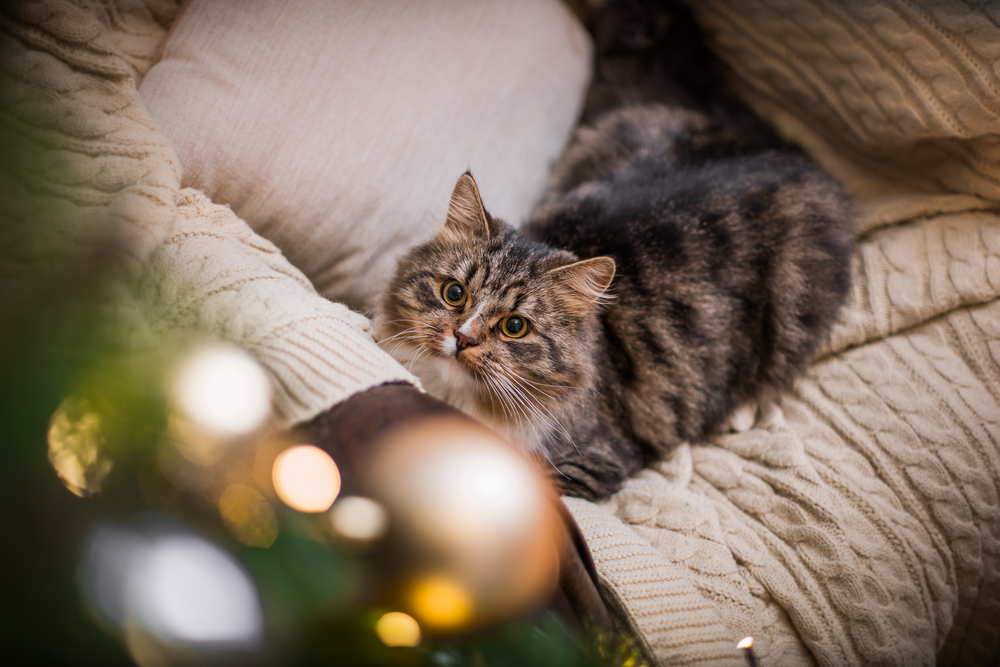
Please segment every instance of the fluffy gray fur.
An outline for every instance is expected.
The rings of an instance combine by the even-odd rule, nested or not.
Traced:
[[[430,393],[461,407],[551,461],[564,492],[593,499],[608,496],[629,476],[683,442],[700,440],[719,428],[739,405],[771,402],[795,380],[827,334],[849,289],[849,260],[853,236],[846,197],[839,186],[796,148],[785,144],[747,110],[691,72],[717,72],[718,65],[699,42],[686,10],[663,3],[612,2],[594,32],[598,50],[597,74],[583,122],[557,169],[548,195],[522,233],[486,212],[469,173],[458,180],[443,231],[402,258],[379,312],[381,344],[418,375]]]

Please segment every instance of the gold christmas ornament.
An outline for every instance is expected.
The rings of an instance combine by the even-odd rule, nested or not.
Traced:
[[[378,448],[365,478],[370,495],[387,507],[396,539],[407,546],[403,549],[409,556],[409,584],[405,586],[404,604],[417,621],[430,632],[454,633],[498,621],[545,603],[551,595],[557,578],[561,528],[555,505],[557,498],[535,464],[492,432],[462,419],[433,419],[411,428],[392,433]]]

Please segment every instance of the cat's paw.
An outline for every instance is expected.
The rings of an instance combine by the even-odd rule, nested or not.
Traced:
[[[693,475],[693,460],[690,445],[685,442],[680,445],[668,456],[656,463],[655,467],[668,481],[681,486],[687,486]]]
[[[766,406],[761,406],[757,425],[763,428],[774,427],[782,427],[786,425],[785,419],[781,407],[775,403],[771,403]]]
[[[750,401],[740,406],[733,411],[724,425],[724,431],[738,433],[746,432],[754,426],[758,411],[758,404],[754,401]]]

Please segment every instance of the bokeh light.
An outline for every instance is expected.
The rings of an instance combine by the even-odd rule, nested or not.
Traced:
[[[264,628],[262,607],[255,585],[240,563],[230,554],[214,544],[198,536],[176,530],[151,530],[144,532],[120,529],[104,525],[95,530],[88,542],[82,558],[80,583],[89,606],[104,620],[118,626],[134,621],[161,640],[198,646],[254,646],[261,640]]]
[[[401,612],[388,612],[380,617],[376,624],[376,634],[385,645],[391,647],[415,647],[420,643],[421,635],[419,624],[410,616]]]
[[[234,484],[227,487],[220,496],[219,505],[220,516],[233,537],[247,546],[262,548],[270,547],[278,536],[278,523],[273,509],[268,501],[258,491],[241,484]]]
[[[215,545],[193,535],[164,536],[155,542],[131,583],[130,600],[136,615],[161,636],[187,642],[247,642],[258,637],[263,628],[263,618],[255,587],[242,567],[232,556]]]
[[[352,540],[369,542],[381,538],[385,533],[388,527],[388,514],[384,507],[376,501],[368,498],[357,496],[348,496],[337,501],[330,511],[330,522],[335,532],[341,537]]]
[[[269,380],[260,365],[248,354],[233,347],[214,345],[199,349],[182,364],[175,378],[172,395],[175,405],[182,417],[189,421],[198,429],[214,438],[227,439],[245,436],[259,429],[269,417],[271,409],[271,392]]]
[[[470,593],[459,583],[446,576],[439,575],[420,579],[414,584],[410,601],[415,614],[425,625],[440,631],[452,631],[466,626],[473,617],[473,603]]]
[[[168,416],[167,433],[169,441],[178,452],[187,460],[201,466],[210,467],[216,464],[226,452],[228,441],[220,439],[205,432],[192,422],[178,414],[174,413]]]
[[[138,532],[116,528],[108,525],[100,525],[92,533],[82,553],[80,568],[80,586],[87,605],[100,621],[115,628],[121,626],[129,613],[129,572],[135,564],[141,562],[149,548],[149,541]]]
[[[272,470],[272,481],[276,492],[283,502],[297,510],[310,513],[323,512],[330,508],[340,491],[341,480],[339,471],[335,463],[327,453],[312,445],[296,445],[285,450],[275,458]]]
[[[48,445],[48,458],[62,482],[73,493],[81,497],[100,492],[101,483],[113,467],[113,462],[105,452],[105,442],[101,433],[101,419],[84,398],[68,397],[62,401],[51,418],[47,435]]]

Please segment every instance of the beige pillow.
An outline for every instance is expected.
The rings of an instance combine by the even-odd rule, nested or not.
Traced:
[[[409,0],[402,2],[359,0],[258,0],[252,3],[193,0],[165,43],[161,60],[146,75],[139,91],[153,117],[179,153],[183,185],[204,190],[215,203],[228,204],[261,235],[274,242],[326,297],[365,308],[391,275],[397,255],[431,236],[443,217],[452,186],[465,169],[472,169],[489,210],[515,224],[524,219],[544,189],[550,166],[563,147],[575,123],[590,76],[591,42],[576,19],[559,0]]]

